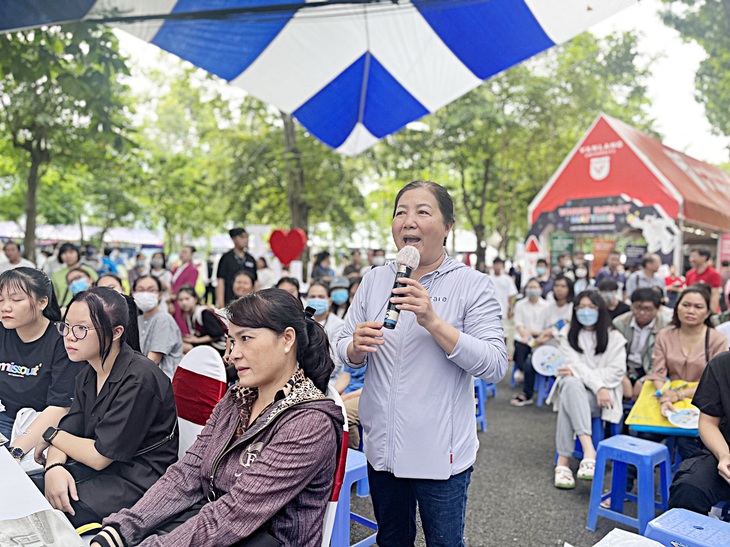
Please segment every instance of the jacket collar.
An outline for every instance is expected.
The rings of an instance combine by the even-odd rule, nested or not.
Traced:
[[[263,429],[284,411],[295,405],[305,402],[325,399],[325,396],[304,373],[301,368],[297,368],[295,372],[289,380],[277,393],[273,402],[241,436],[239,440],[249,439]],[[258,396],[258,389],[235,385],[231,390],[231,394],[240,413],[242,423],[246,423],[250,416],[251,407]]]

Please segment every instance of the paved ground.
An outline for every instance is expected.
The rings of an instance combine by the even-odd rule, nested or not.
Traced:
[[[497,547],[506,546],[523,547],[562,546],[565,541],[576,547],[591,547],[616,526],[615,522],[599,518],[597,532],[591,532],[585,529],[591,482],[579,481],[575,491],[561,491],[553,487],[554,437],[556,416],[550,407],[536,408],[535,406],[516,408],[509,405],[509,399],[518,391],[509,387],[509,382],[506,377],[498,387],[498,396],[487,403],[487,432],[479,432],[480,448],[469,491],[469,500],[465,535],[469,547]],[[369,498],[359,499],[353,493],[353,508],[372,518],[372,512]],[[369,535],[358,525],[352,525],[352,542]],[[417,546],[424,546],[425,542],[419,532]],[[571,465],[576,471],[578,462],[574,460]]]

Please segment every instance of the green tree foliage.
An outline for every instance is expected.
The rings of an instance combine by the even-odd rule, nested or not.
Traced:
[[[63,172],[70,165],[92,163],[96,158],[110,156],[109,150],[121,150],[128,144],[124,134],[127,121],[127,114],[124,99],[125,88],[117,77],[128,72],[125,63],[118,51],[116,38],[108,28],[80,24],[64,28],[54,27],[0,35],[0,131],[22,155],[22,161],[11,176],[17,180],[9,189],[12,196],[25,195],[25,210],[26,233],[24,244],[26,257],[34,258],[36,221],[39,210],[37,197],[44,176],[52,166],[57,170],[55,182],[67,181]],[[57,205],[66,206],[66,194],[62,193]],[[55,184],[52,193],[60,189]]]
[[[663,19],[666,24],[678,30],[685,41],[694,41],[704,48],[708,57],[701,62],[695,80],[697,93],[696,98],[704,105],[707,117],[715,133],[728,136],[730,132],[730,2],[726,0],[663,0],[667,6],[663,13]]]
[[[422,120],[423,131],[401,131],[376,147],[372,157],[385,178],[401,183],[392,186],[393,193],[404,182],[420,178],[428,178],[441,182],[450,189],[457,200],[458,217],[474,231],[480,246],[476,250],[478,260],[484,260],[487,237],[495,231],[502,237],[502,249],[507,250],[510,242],[525,234],[527,206],[595,118],[603,111],[645,129],[652,124],[644,110],[646,102],[644,84],[646,72],[637,59],[636,38],[630,34],[621,34],[599,39],[589,34],[583,34],[561,47],[549,51],[532,61],[513,67],[436,113]]]

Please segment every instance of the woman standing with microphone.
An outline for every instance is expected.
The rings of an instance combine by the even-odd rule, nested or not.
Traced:
[[[394,289],[395,264],[373,268],[365,275],[352,303],[338,347],[339,356],[352,368],[368,364],[359,408],[375,516],[378,523],[377,544],[383,547],[413,545],[416,534],[416,509],[418,505],[427,545],[450,547],[463,545],[467,492],[471,472],[479,445],[476,432],[472,375],[495,383],[505,375],[508,365],[499,308],[490,279],[446,255],[443,245],[454,223],[454,205],[447,191],[435,182],[415,181],[402,188],[396,197],[392,228],[393,239],[399,251],[409,245],[417,248],[421,259],[410,278],[401,278],[401,286]],[[383,329],[383,318],[391,302],[401,312],[394,329]]]

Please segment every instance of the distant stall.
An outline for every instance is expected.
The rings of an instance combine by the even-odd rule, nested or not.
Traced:
[[[544,258],[551,258],[551,252],[580,250],[594,255],[592,266],[595,274],[612,249],[624,254],[629,265],[636,263],[646,251],[659,254],[665,264],[674,264],[681,268],[686,266],[684,258],[690,245],[708,245],[722,260],[724,252],[730,256],[730,213],[730,174],[714,166],[667,147],[652,137],[616,119],[602,114],[595,121],[529,206],[528,221],[531,227],[527,239],[534,238]]]

